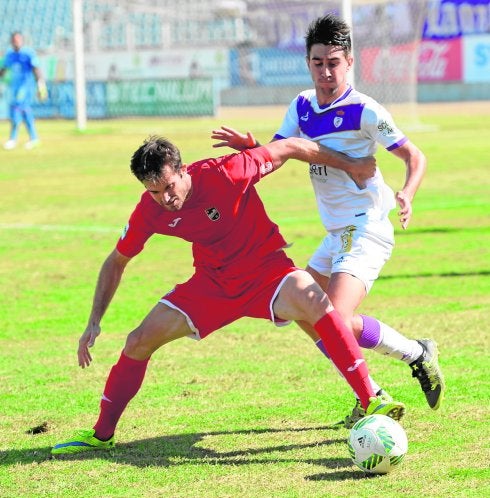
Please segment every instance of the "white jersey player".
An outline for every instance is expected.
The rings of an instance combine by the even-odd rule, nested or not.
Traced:
[[[296,136],[315,141],[353,157],[373,156],[379,144],[403,161],[406,171],[404,186],[395,194],[385,182],[378,167],[368,179],[360,175],[348,174],[327,164],[310,164],[310,173],[321,219],[327,233],[306,268],[326,292],[356,337],[360,346],[406,362],[412,368],[412,375],[418,379],[430,407],[438,410],[444,394],[444,380],[438,364],[438,352],[436,343],[429,339],[410,340],[374,317],[357,314],[356,310],[369,291],[391,253],[394,245],[393,228],[388,216],[398,202],[399,208],[398,215],[403,229],[407,229],[412,213],[412,201],[425,173],[426,161],[424,154],[398,129],[388,111],[371,98],[355,90],[348,82],[348,73],[353,64],[350,29],[344,21],[333,15],[329,14],[312,22],[306,34],[306,62],[314,84],[314,89],[301,92],[291,103],[282,124],[272,140]],[[213,132],[212,138],[220,140],[214,147],[227,146],[240,150],[259,145],[251,133],[243,134],[231,128],[224,127]],[[353,410],[339,425],[349,428],[365,414],[358,400]],[[325,347],[313,330],[304,323],[299,323],[325,355]],[[371,378],[374,391],[388,396]]]
[[[393,227],[388,217],[390,211],[396,206],[394,192],[384,181],[381,171],[377,167],[373,177],[360,184],[345,172],[325,164],[311,164],[309,170],[321,220],[328,234],[309,263],[310,267],[325,277],[338,272],[347,272],[361,280],[368,292],[384,263],[390,256],[394,244]],[[388,150],[394,150],[407,143],[408,139],[396,126],[389,112],[372,99],[347,85],[346,91],[328,106],[320,106],[314,89],[302,92],[291,102],[285,118],[274,139],[296,136],[318,142],[353,157],[363,157],[375,154],[378,142]],[[379,243],[378,249],[374,251],[370,241]]]

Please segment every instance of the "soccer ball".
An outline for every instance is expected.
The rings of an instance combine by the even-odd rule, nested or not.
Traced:
[[[392,470],[401,463],[408,449],[408,441],[405,431],[399,423],[385,415],[371,415],[364,417],[355,424],[349,433],[348,444],[349,452],[353,462],[363,471],[370,474],[386,474]]]

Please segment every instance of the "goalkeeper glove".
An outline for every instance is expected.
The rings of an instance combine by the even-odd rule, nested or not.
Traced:
[[[48,96],[48,92],[46,84],[43,80],[38,80],[37,83],[37,93],[39,101],[43,102],[47,100]]]

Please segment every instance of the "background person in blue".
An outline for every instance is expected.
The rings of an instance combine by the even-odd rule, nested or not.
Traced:
[[[29,140],[25,145],[25,149],[31,149],[39,144],[39,141],[35,125],[35,121],[31,105],[37,89],[39,99],[44,101],[47,97],[47,89],[39,68],[39,60],[34,50],[23,46],[23,35],[19,32],[14,32],[11,36],[11,47],[6,53],[0,69],[1,78],[9,68],[10,72],[9,93],[9,115],[11,123],[10,139],[3,145],[6,150],[16,148],[20,124],[24,120],[29,136]]]

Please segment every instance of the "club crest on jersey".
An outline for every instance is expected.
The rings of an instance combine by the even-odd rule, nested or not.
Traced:
[[[205,210],[205,211],[210,220],[215,221],[219,220],[220,216],[220,214],[218,210],[214,207],[212,207]]]
[[[264,176],[269,173],[273,170],[273,164],[270,162],[266,162],[260,165],[260,172],[262,176]]]
[[[336,116],[333,121],[334,126],[337,128],[339,128],[341,125],[343,121],[343,118],[339,116]]]

